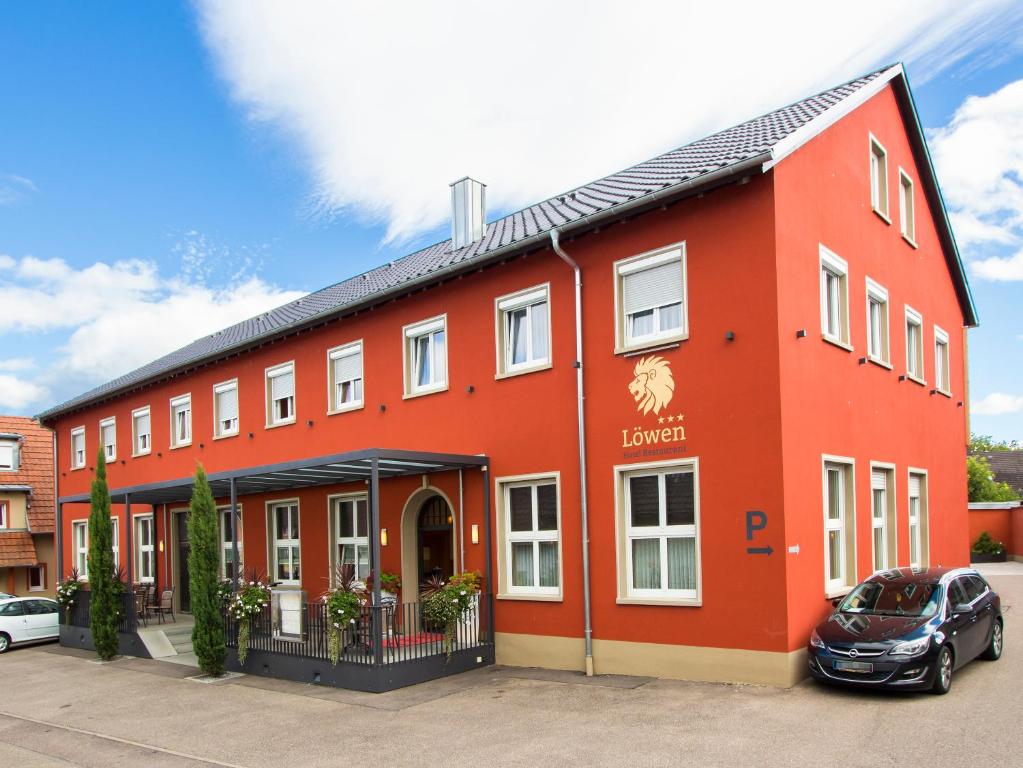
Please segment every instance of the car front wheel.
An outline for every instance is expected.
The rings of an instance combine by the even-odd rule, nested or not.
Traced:
[[[984,659],[992,661],[1000,659],[1002,651],[1004,639],[1002,621],[996,620],[992,627],[991,639],[987,647],[980,657]]]
[[[4,633],[0,633],[0,654],[5,653],[9,649],[10,645],[10,640],[8,636]]]
[[[931,692],[938,695],[943,695],[948,693],[951,687],[952,676],[954,660],[951,650],[947,647],[943,647],[940,652],[937,663],[937,668]]]

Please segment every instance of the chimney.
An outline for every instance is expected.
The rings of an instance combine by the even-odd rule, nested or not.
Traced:
[[[451,184],[452,222],[452,249],[457,250],[481,238],[484,232],[486,221],[485,185],[469,177],[465,177]]]

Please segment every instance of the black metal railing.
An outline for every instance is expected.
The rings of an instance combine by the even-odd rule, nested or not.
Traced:
[[[339,662],[371,666],[407,663],[446,654],[444,626],[435,626],[423,615],[421,602],[363,607],[355,623],[341,629],[342,635]],[[272,606],[268,606],[251,618],[248,650],[329,661],[329,630],[325,604],[321,602],[301,603],[300,633],[292,635],[283,632],[280,620],[276,620]],[[451,652],[484,647],[493,643],[489,595],[478,595],[454,625],[451,640]],[[226,615],[225,622],[227,645],[236,648],[239,622]]]
[[[75,594],[74,604],[60,610],[60,623],[71,626],[86,628],[91,627],[91,593],[86,589],[81,589]],[[121,595],[121,617],[117,630],[122,633],[135,633],[137,628],[137,617],[135,608],[134,599],[131,593],[127,592]]]

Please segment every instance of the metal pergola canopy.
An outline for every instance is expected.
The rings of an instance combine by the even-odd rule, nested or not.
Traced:
[[[214,498],[228,498],[233,480],[237,496],[370,480],[375,462],[380,479],[486,466],[488,460],[486,456],[383,449],[374,448],[312,458],[214,473],[207,476]],[[194,478],[189,477],[110,490],[113,503],[156,504],[187,502],[191,499]],[[90,502],[89,493],[59,497],[59,504]]]

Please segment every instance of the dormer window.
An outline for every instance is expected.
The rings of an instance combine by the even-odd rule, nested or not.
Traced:
[[[17,470],[19,457],[18,444],[17,440],[0,440],[0,472]]]

